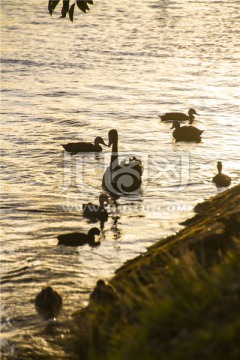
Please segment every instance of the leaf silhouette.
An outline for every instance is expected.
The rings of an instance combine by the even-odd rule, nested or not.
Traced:
[[[62,16],[60,17],[65,18],[66,16],[66,15],[69,11],[69,3],[70,1],[63,0],[63,4],[61,12]]]
[[[62,4],[61,14],[61,18],[66,18],[67,13],[69,13],[69,17],[72,22],[73,22],[75,6],[76,2],[78,7],[83,13],[90,11],[88,4],[94,5],[93,4],[93,0],[80,0],[74,1],[74,2],[70,7],[70,0],[62,0],[63,6]],[[58,4],[59,4],[60,0],[49,0],[48,3],[48,10],[50,15],[52,16],[54,10]]]
[[[48,10],[51,16],[53,12],[56,7],[60,1],[61,0],[57,0],[51,1],[49,0],[48,5]]]
[[[55,0],[53,1],[52,2],[52,11],[54,11],[54,10],[60,1],[61,0]]]
[[[53,10],[52,9],[52,1],[49,0],[48,5],[48,10],[50,15],[52,15]]]
[[[89,8],[87,4],[87,1],[77,1],[77,5],[79,9],[85,13],[87,12],[85,11],[89,11]]]
[[[74,13],[75,3],[73,3],[70,8],[69,11],[69,17],[72,22],[73,22],[73,17]]]

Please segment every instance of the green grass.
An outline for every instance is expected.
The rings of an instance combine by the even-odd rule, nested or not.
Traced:
[[[74,336],[77,346],[76,351],[79,355],[79,359],[103,360],[176,360],[189,359],[234,360],[240,359],[240,250],[238,245],[235,250],[224,255],[221,262],[207,269],[203,268],[196,259],[194,254],[188,250],[184,250],[181,257],[170,259],[168,267],[161,272],[157,271],[153,272],[148,279],[148,285],[144,285],[136,280],[131,282],[129,286],[121,296],[119,308],[97,309],[88,320],[88,329],[82,337],[79,331],[83,320],[79,320]]]

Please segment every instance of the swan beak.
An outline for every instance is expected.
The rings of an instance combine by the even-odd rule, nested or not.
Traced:
[[[102,137],[101,140],[99,143],[103,144],[104,146],[108,146],[104,141]]]
[[[199,115],[196,111],[195,114],[199,116]]]
[[[169,129],[173,129],[174,127],[174,125],[171,125],[173,126]]]

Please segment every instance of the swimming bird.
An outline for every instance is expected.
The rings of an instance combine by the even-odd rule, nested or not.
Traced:
[[[107,146],[104,141],[102,137],[96,137],[94,141],[94,144],[87,142],[67,143],[69,144],[63,145],[62,145],[65,150],[71,153],[86,152],[102,152],[102,147],[99,145],[102,144],[106,146]]]
[[[170,112],[163,115],[158,115],[161,119],[163,121],[168,121],[175,120],[180,121],[189,120],[191,124],[195,118],[193,114],[200,115],[194,110],[196,109],[190,108],[187,115],[183,113],[177,112]]]
[[[51,287],[49,286],[43,289],[42,289],[40,293],[36,296],[34,303],[35,303],[35,307],[37,311],[40,315],[46,319],[56,318],[59,314],[62,306],[62,297]]]
[[[106,284],[104,280],[101,279],[97,281],[96,286],[93,291],[90,295],[90,304],[93,305],[104,305],[113,304],[117,302],[118,302],[118,296],[116,291],[112,285],[108,284]]]
[[[222,170],[222,162],[218,161],[217,164],[218,174],[214,176],[212,180],[217,186],[221,187],[225,187],[229,186],[231,182],[231,178],[227,175],[226,175],[221,172]]]
[[[99,205],[94,205],[94,204],[90,202],[82,205],[83,213],[84,217],[91,219],[98,219],[102,221],[106,221],[108,218],[108,213],[104,206],[106,204],[104,203],[109,204],[109,197],[106,193],[102,193],[99,197]]]
[[[74,232],[72,233],[64,234],[57,236],[58,241],[58,245],[73,246],[81,246],[87,244],[93,247],[96,246],[100,245],[100,241],[95,242],[95,235],[100,235],[100,231],[98,228],[94,227],[89,230],[87,234],[83,233]]]
[[[172,126],[171,129],[175,128],[175,130],[173,132],[173,136],[176,140],[177,141],[185,141],[189,142],[193,141],[196,142],[200,142],[201,140],[201,134],[202,134],[204,130],[200,130],[197,128],[193,126],[183,126],[181,127],[179,122],[178,121],[174,121]]]
[[[103,188],[113,196],[125,195],[139,193],[142,181],[141,177],[143,172],[143,168],[141,160],[135,157],[129,158],[128,162],[124,162],[119,165],[118,150],[118,133],[116,129],[111,129],[108,134],[109,141],[108,146],[112,146],[112,151],[110,165],[106,170],[103,177],[102,184]]]

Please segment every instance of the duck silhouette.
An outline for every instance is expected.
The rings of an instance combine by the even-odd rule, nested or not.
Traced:
[[[108,213],[104,206],[105,203],[109,204],[109,197],[106,193],[102,193],[99,197],[99,205],[94,205],[94,204],[90,202],[82,205],[83,212],[83,216],[90,219],[97,219],[103,221],[107,221],[108,217]]]
[[[195,118],[194,115],[194,114],[199,115],[195,110],[196,109],[190,108],[187,115],[183,113],[177,112],[170,112],[163,115],[158,115],[162,121],[172,121],[170,120],[182,121],[189,120],[191,124]]]
[[[57,236],[58,241],[58,245],[73,246],[81,246],[87,244],[92,247],[94,247],[100,245],[100,241],[95,242],[95,235],[100,235],[100,231],[98,228],[94,227],[89,230],[87,234],[83,233],[74,232],[72,233],[64,234]]]
[[[105,306],[109,304],[113,304],[118,302],[118,296],[116,291],[112,285],[108,284],[106,284],[104,280],[101,279],[97,281],[96,286],[93,291],[90,295],[90,305],[103,305]]]
[[[36,296],[34,303],[35,303],[35,307],[38,313],[45,319],[52,319],[58,316],[60,312],[62,305],[62,300],[61,296],[51,287],[49,286],[43,289],[42,289],[40,293]]]
[[[212,180],[217,186],[221,187],[225,187],[229,186],[231,182],[231,178],[229,176],[222,173],[222,162],[218,161],[217,164],[218,174],[214,176]]]
[[[112,146],[112,151],[110,165],[106,170],[103,176],[102,185],[105,190],[113,196],[126,195],[135,194],[140,192],[141,185],[142,181],[141,177],[143,172],[143,168],[141,160],[134,157],[128,159],[130,161],[119,164],[118,151],[118,133],[116,129],[111,129],[108,134],[109,141],[108,146]]]
[[[106,146],[107,146],[104,141],[102,137],[96,137],[94,141],[94,143],[85,142],[69,143],[65,145],[62,145],[65,150],[71,153],[86,152],[102,152],[102,147],[99,145],[102,144]]]
[[[173,136],[176,140],[177,141],[196,142],[200,142],[201,140],[201,134],[202,134],[204,130],[200,130],[197,128],[193,126],[183,126],[181,127],[179,122],[178,121],[174,121],[172,126],[171,129],[175,128],[175,130],[173,132]]]

